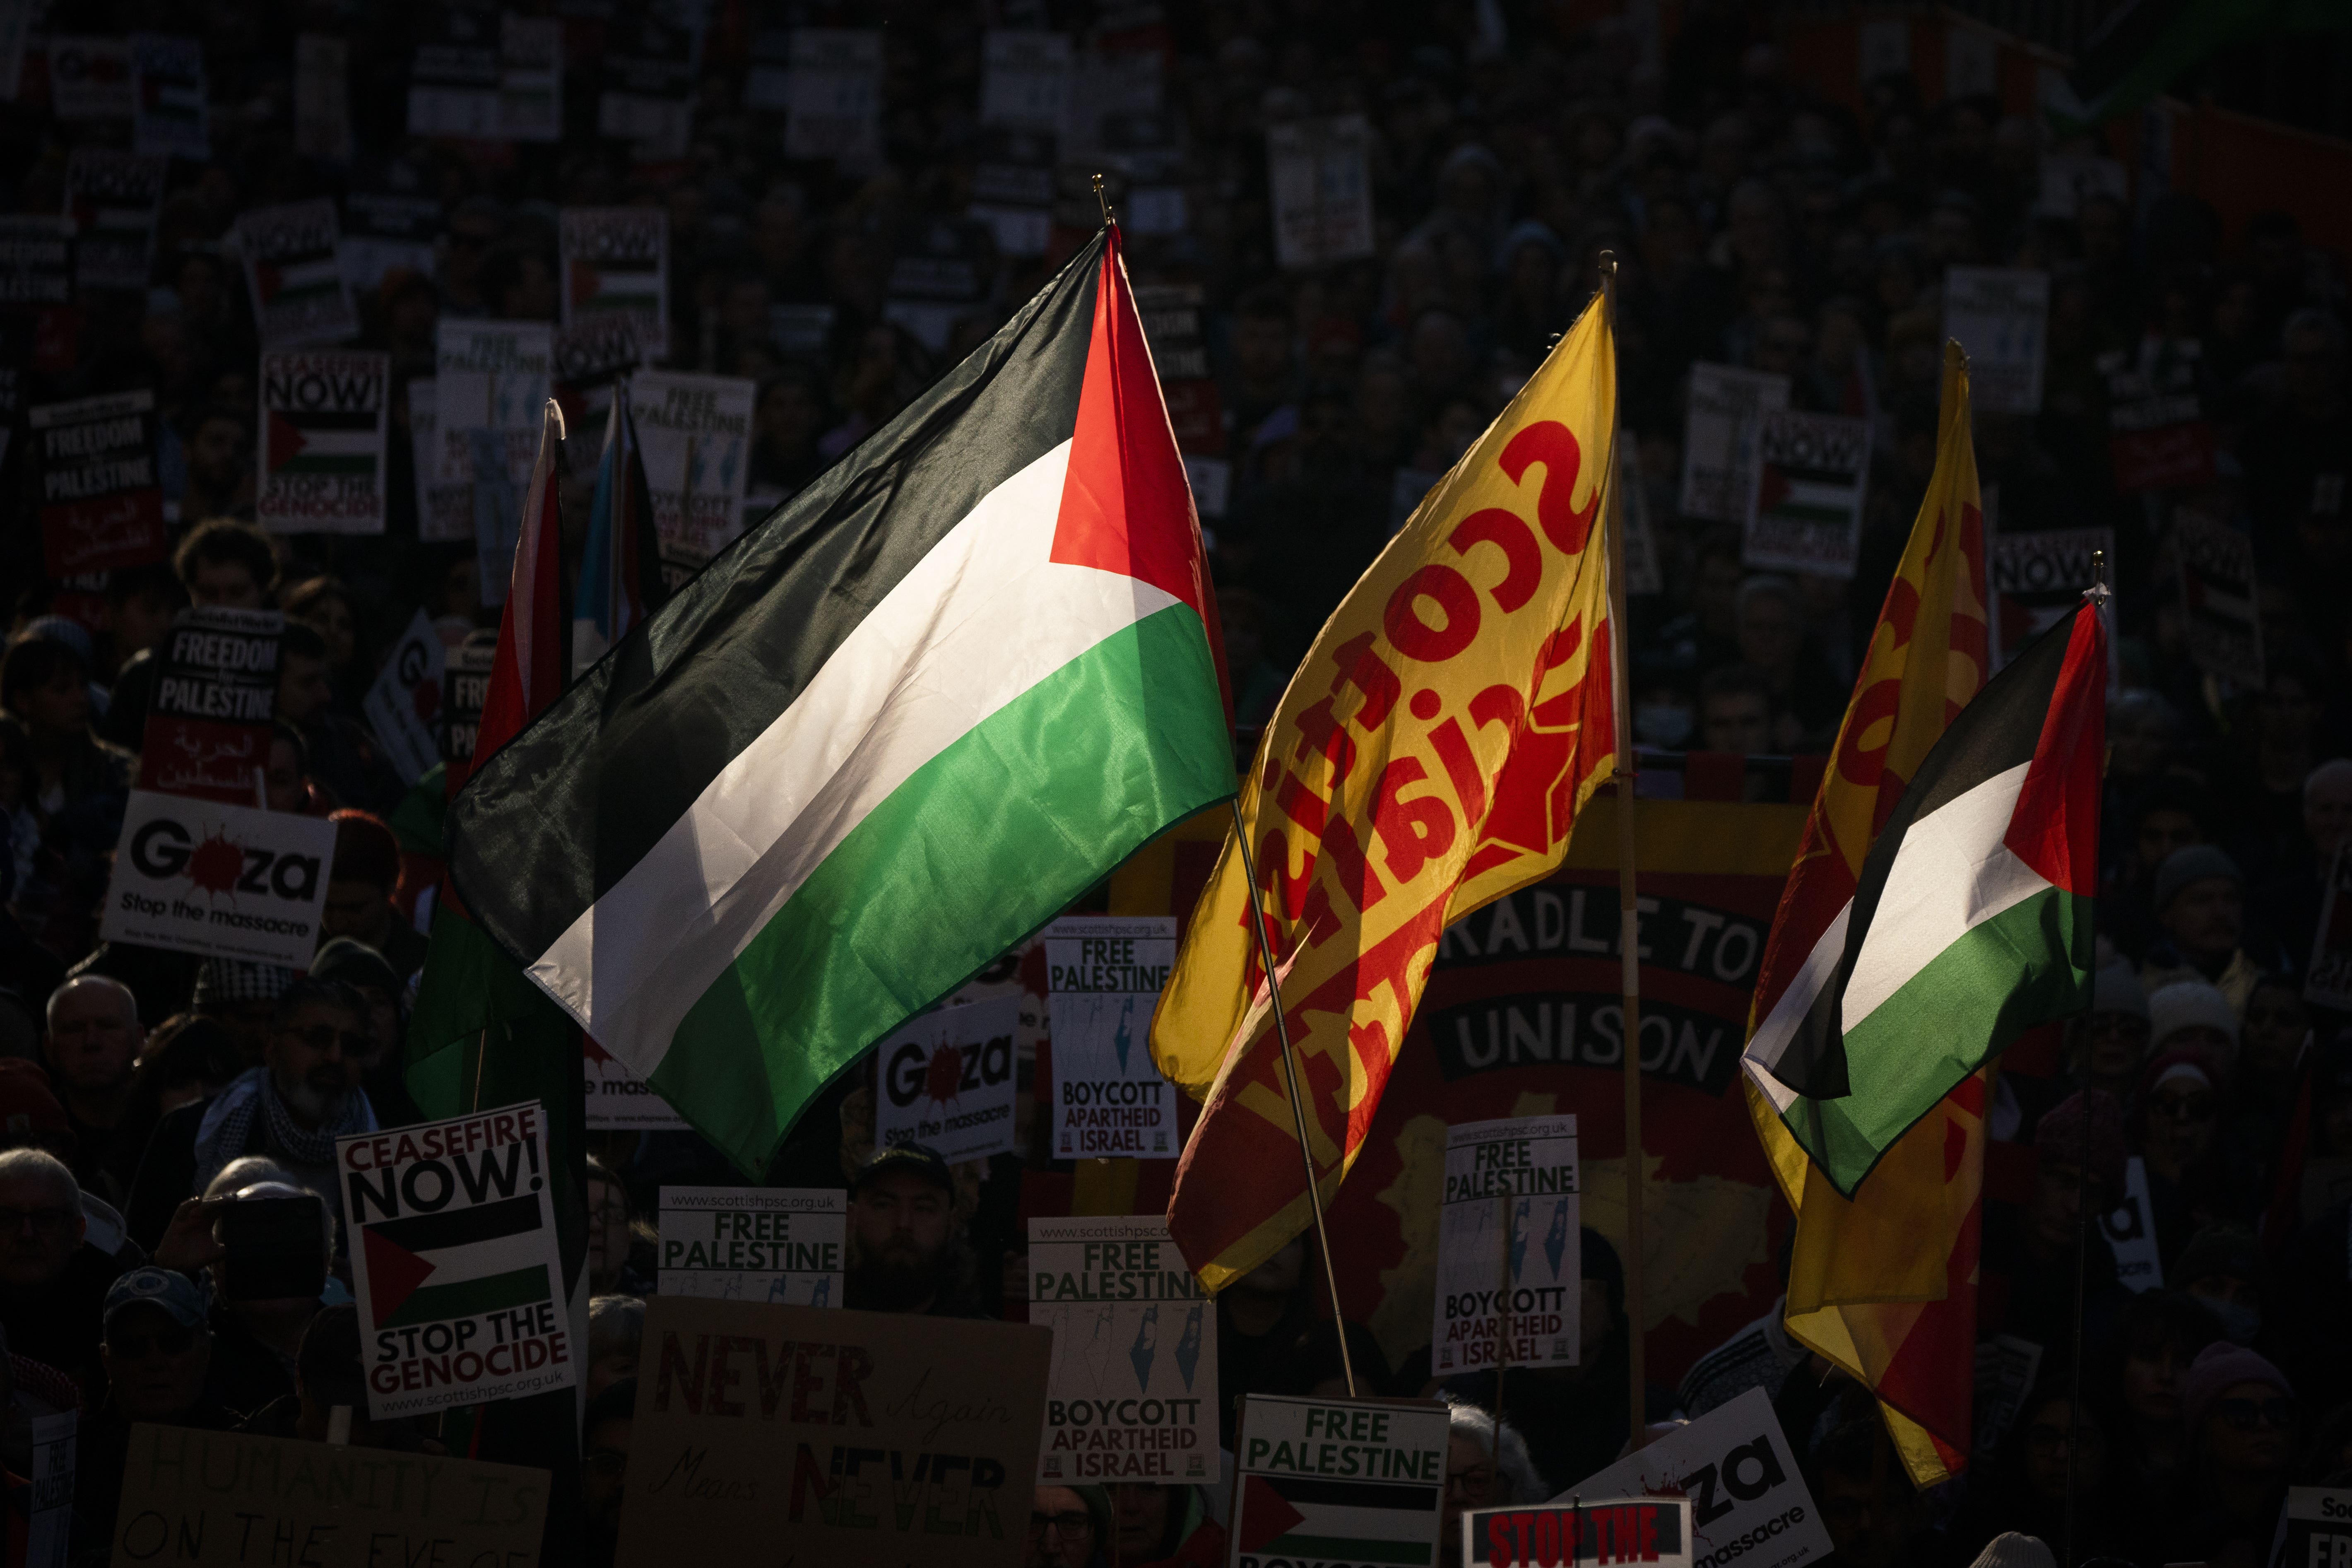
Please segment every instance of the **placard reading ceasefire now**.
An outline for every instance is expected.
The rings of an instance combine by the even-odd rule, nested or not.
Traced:
[[[1171,1242],[1162,1215],[1030,1219],[1030,1322],[1053,1330],[1054,1348],[1038,1476],[1041,1485],[1122,1480],[1214,1484],[1218,1479],[1216,1322],[1210,1300]]]

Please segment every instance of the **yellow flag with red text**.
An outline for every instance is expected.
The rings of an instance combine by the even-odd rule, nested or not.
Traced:
[[[1447,923],[1550,872],[1562,859],[1576,813],[1613,764],[1613,718],[1601,497],[1613,463],[1615,362],[1606,309],[1596,299],[1492,426],[1432,492],[1331,616],[1285,694],[1239,795],[1298,1066],[1308,1147],[1326,1201],[1343,1179],[1370,1125]],[[1253,897],[1236,839],[1230,835],[1189,925],[1151,1029],[1151,1052],[1162,1073],[1206,1105],[1182,1156],[1168,1216],[1173,1239],[1213,1292],[1270,1256],[1311,1223],[1304,1170],[1262,967],[1249,925]]]
[[[1916,1485],[1930,1486],[1965,1467],[1970,1427],[1988,1068],[1965,1079],[1892,1146],[1849,1201],[1815,1168],[1752,1079],[1747,1085],[1751,1118],[1798,1221],[1783,1322],[1791,1335],[1877,1392],[1896,1449]],[[1891,584],[1809,820],[1760,965],[1749,1027],[1766,1018],[1854,890],[1864,858],[1922,761],[1988,677],[1984,538],[1964,354],[1947,343],[1936,465],[1901,563]]]

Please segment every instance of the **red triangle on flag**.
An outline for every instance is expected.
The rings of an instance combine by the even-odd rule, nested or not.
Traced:
[[[1237,1525],[1240,1551],[1256,1553],[1305,1521],[1305,1516],[1264,1477],[1251,1473],[1244,1477],[1244,1493]]]
[[[366,1264],[366,1281],[372,1303],[373,1321],[380,1323],[394,1313],[435,1270],[436,1265],[369,1228],[361,1227]]]
[[[598,268],[587,261],[576,259],[572,262],[570,278],[572,296],[575,301],[584,301],[593,298],[602,290],[603,276]]]
[[[284,287],[283,268],[275,263],[255,262],[253,271],[256,290],[264,305],[270,303]]]
[[[278,411],[270,409],[266,441],[266,467],[271,472],[277,471],[298,456],[310,444],[305,435]]]

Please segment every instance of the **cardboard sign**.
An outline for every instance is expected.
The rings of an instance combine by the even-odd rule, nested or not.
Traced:
[[[2095,365],[2107,382],[2111,458],[2116,487],[2119,494],[2141,494],[2166,489],[2199,488],[2212,481],[2216,437],[2203,411],[2199,387],[2202,361],[2201,343],[2196,340],[2147,338],[2133,354],[2116,351],[2100,355]]]
[[[2006,665],[2029,642],[2072,610],[2094,582],[2094,552],[2104,552],[2110,563],[2116,559],[2113,530],[2104,528],[2012,533],[1989,526],[1986,531],[1987,603],[1992,607],[1991,652],[1996,668]]]
[[[950,1163],[983,1159],[1014,1147],[1015,1037],[1023,998],[1009,995],[940,1008],[918,1016],[877,1044],[877,1145],[922,1144]]]
[[[1749,566],[1850,579],[1857,564],[1869,468],[1872,426],[1868,419],[1778,410],[1764,415],[1758,427],[1759,481],[1743,531],[1742,558]]]
[[[192,606],[176,612],[169,633],[154,653],[155,677],[142,740],[139,788],[243,805],[257,804],[257,777],[267,768],[278,679],[283,616],[279,612]]]
[[[163,561],[169,552],[155,460],[157,426],[152,393],[144,388],[32,407],[28,418],[41,484],[39,514],[47,573],[58,579]]]
[[[1216,1316],[1208,1298],[1170,1237],[1164,1215],[1063,1217],[1029,1220],[1030,1322],[1053,1331],[1053,1358],[1037,1479],[1040,1485],[1102,1484],[1114,1481],[1215,1485],[1220,1479]]]
[[[587,1098],[584,1124],[590,1131],[690,1131],[690,1125],[645,1080],[635,1075],[625,1064],[583,1035],[583,1071]]]
[[[1679,510],[1687,516],[1718,521],[1744,523],[1756,493],[1759,475],[1757,437],[1764,414],[1788,406],[1790,385],[1788,376],[1708,363],[1693,365],[1686,405]]]
[[[664,208],[564,208],[558,216],[562,269],[562,321],[568,330],[599,318],[618,317],[626,320],[643,358],[658,360],[668,353],[669,216]]]
[[[24,216],[0,216],[0,305],[34,306],[67,303],[72,297],[74,280],[70,267],[72,225],[69,219]]]
[[[469,634],[463,644],[446,654],[443,697],[442,760],[455,774],[472,760],[495,658],[496,632],[482,630]]]
[[[32,1487],[31,1513],[26,1532],[26,1568],[64,1568],[68,1560],[77,1463],[78,1414],[71,1411],[30,1418],[31,1458],[27,1478]]]
[[[656,161],[684,158],[689,143],[693,106],[695,34],[688,28],[654,16],[623,16],[606,23],[606,41],[602,58],[606,85],[597,102],[598,134],[635,143],[638,158]]]
[[[130,795],[100,925],[104,940],[306,969],[318,943],[337,829],[326,819],[133,789]]]
[[[1053,1058],[1053,1117],[1050,1134],[1056,1158],[1125,1156],[1171,1160],[1179,1154],[1177,1091],[1159,1074],[1147,1046],[1150,1021],[1173,963],[1178,922],[1171,917],[1130,919],[1076,915],[1052,922],[1045,933]]]
[[[2135,1293],[2163,1287],[2165,1274],[2155,1228],[2145,1162],[2136,1154],[2127,1161],[2125,1190],[2116,1206],[2101,1217],[2101,1225],[2116,1260],[2118,1282]]]
[[[2189,652],[2199,668],[2249,689],[2262,689],[2266,677],[2261,623],[2257,605],[2257,578],[2252,538],[2226,523],[2184,510],[2175,513],[2173,542]]]
[[[129,119],[136,110],[137,100],[132,82],[128,42],[121,37],[51,34],[47,51],[52,110],[59,120]]]
[[[477,479],[477,431],[496,436],[509,482],[518,487],[527,484],[536,455],[551,370],[551,327],[542,322],[442,319],[437,327],[433,478],[439,484],[472,486]]]
[[[750,451],[751,426],[758,388],[751,380],[645,370],[631,377],[630,396],[666,576],[673,588],[740,534]]]
[[[664,1186],[660,1193],[659,1293],[668,1295],[825,1308],[839,1306],[844,1289],[847,1194],[837,1189]]]
[[[437,378],[421,376],[407,383],[413,494],[420,542],[437,542],[468,539],[472,536],[471,482],[444,482],[436,472],[440,454]]]
[[[169,169],[168,160],[89,147],[77,147],[66,163],[66,216],[75,234],[74,278],[78,289],[144,290],[151,281],[156,222]]]
[[[549,1186],[548,1140],[540,1103],[528,1101],[448,1120],[337,1139],[337,1158],[359,1301],[371,1415],[380,1420],[573,1386],[577,1369]]]
[[[785,158],[796,160],[832,160],[845,173],[865,173],[880,163],[883,60],[882,34],[874,30],[797,27],[791,31],[786,86]]]
[[[340,224],[333,200],[320,199],[250,211],[239,218],[235,239],[243,258],[255,321],[265,346],[337,342],[358,334],[359,321],[339,258]]]
[[[1766,1392],[1756,1387],[1690,1423],[1653,1439],[1640,1451],[1561,1491],[1556,1499],[1676,1495],[1689,1500],[1687,1549],[1696,1561],[1789,1568],[1830,1556],[1832,1542]]]
[[[998,252],[1006,256],[1028,258],[1045,255],[1050,238],[1056,184],[1054,139],[1051,133],[993,126],[981,132],[981,155],[973,169],[968,216],[988,226]]]
[[[1312,268],[1374,254],[1374,240],[1370,168],[1370,131],[1363,115],[1354,114],[1268,125],[1265,132],[1277,261],[1286,270]]]
[[[257,520],[274,531],[372,534],[384,531],[387,501],[384,477],[389,413],[390,357],[383,353],[300,352],[265,353],[261,360],[259,481],[257,491]]]
[[[129,40],[133,95],[132,145],[136,153],[205,163],[212,157],[207,114],[207,81],[202,43],[194,37],[156,34],[133,34]]]
[[[113,1541],[114,1563],[181,1563],[205,1568],[246,1568],[267,1562],[325,1568],[373,1568],[385,1563],[497,1564],[499,1568],[534,1568],[544,1526],[549,1476],[543,1469],[376,1449],[139,1423],[132,1427]]]
[[[981,124],[1055,133],[1059,131],[1068,104],[1074,58],[1072,38],[1063,33],[989,28],[984,35],[980,109]]]
[[[1281,1565],[1435,1563],[1450,1443],[1448,1409],[1434,1402],[1320,1399],[1251,1394],[1245,1399],[1234,1458],[1238,1474],[1231,1530],[1232,1568],[1276,1568]]]
[[[1485,1121],[1447,1129],[1444,1197],[1439,1223],[1439,1253],[1433,1331],[1433,1375],[1492,1368],[1500,1360],[1514,1367],[1574,1365],[1580,1362],[1580,1184],[1576,1118],[1571,1115]]]
[[[1692,1504],[1686,1500],[1639,1497],[1564,1505],[1469,1510],[1461,1517],[1463,1563],[1498,1568],[1570,1568],[1578,1563],[1654,1563],[1686,1568],[1693,1563]],[[1781,1568],[1801,1558],[1762,1558],[1758,1562]],[[1710,1556],[1710,1564],[1726,1559]]]
[[[2021,1412],[2024,1400],[2032,1389],[2044,1354],[2042,1345],[2018,1336],[2004,1334],[1976,1344],[1974,1369],[1974,1449],[1979,1460],[1990,1461]]]
[[[2352,1563],[2352,1489],[2313,1487],[2290,1487],[2282,1510],[2277,1539],[2268,1561],[2272,1568],[2333,1568]]]
[[[674,1568],[682,1542],[713,1563],[790,1555],[808,1563],[887,1563],[894,1568],[1016,1568],[1029,1559],[1028,1524],[1051,1336],[1029,1325],[660,1296],[648,1301],[639,1387],[616,1560],[621,1568]]]
[[[2320,913],[2304,992],[2306,1000],[2317,1005],[2352,1012],[2352,835],[2340,841],[2327,870]]]
[[[1157,374],[1163,382],[1208,379],[1211,373],[1201,317],[1204,295],[1199,284],[1146,285],[1134,289],[1137,310]]]
[[[302,157],[320,163],[341,165],[351,162],[353,154],[349,89],[349,43],[342,37],[317,33],[302,33],[296,39],[293,116],[296,152]]]
[[[2029,415],[2041,412],[2049,299],[2049,274],[2036,269],[1952,266],[1947,269],[1943,295],[1943,334],[1948,340],[1957,340],[1969,356],[1972,403],[1977,412]]]
[[[440,760],[439,731],[446,658],[445,647],[431,620],[419,609],[391,650],[362,701],[362,714],[404,782],[413,784]]]

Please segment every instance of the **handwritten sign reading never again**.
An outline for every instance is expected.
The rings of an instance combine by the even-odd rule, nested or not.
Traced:
[[[1024,1561],[1052,1335],[1034,1326],[658,1296],[649,1302],[617,1558],[620,1568],[675,1568],[679,1542],[691,1542],[704,1561],[888,1562],[895,1568],[1013,1568]]]

